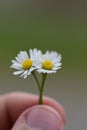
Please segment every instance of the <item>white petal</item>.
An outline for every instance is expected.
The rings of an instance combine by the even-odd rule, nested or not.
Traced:
[[[62,63],[57,63],[53,65],[55,66],[53,67],[57,67],[56,68],[62,65]]]
[[[16,61],[17,62],[21,64],[22,64],[23,61],[18,57],[15,57]]]
[[[29,50],[30,58],[30,59],[35,60],[37,60],[40,56],[42,54],[40,50],[34,49],[33,50],[31,49]]]
[[[29,59],[29,57],[26,51],[20,53],[22,56],[23,60]]]
[[[18,70],[20,70],[22,69],[21,65],[16,63],[17,64],[14,64],[10,67]]]
[[[28,74],[28,70],[25,70],[21,76],[19,77],[27,78]]]
[[[56,71],[54,70],[49,70],[41,69],[36,70],[40,73],[48,73],[48,74],[52,73],[56,73]]]
[[[23,71],[22,69],[21,71],[19,71],[13,72],[14,75],[18,75],[24,72]]]
[[[28,70],[31,72],[37,68],[34,67],[32,67]]]
[[[19,60],[22,64],[23,62],[23,61],[29,58],[27,52],[25,51],[20,51],[20,52],[17,57],[18,57]]]

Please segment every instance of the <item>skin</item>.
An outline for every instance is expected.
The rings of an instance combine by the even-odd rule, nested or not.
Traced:
[[[15,93],[11,93],[3,95],[0,96],[0,123],[1,121],[0,126],[0,130],[10,130],[15,122],[22,112],[23,112],[28,108],[32,108],[30,107],[34,106],[38,104],[38,96],[36,95],[26,93],[22,93],[16,92]],[[65,124],[65,113],[63,107],[60,105],[61,104],[52,99],[47,97],[44,97],[44,104],[50,106],[55,109],[58,113],[60,113],[61,116],[63,121],[63,124]]]

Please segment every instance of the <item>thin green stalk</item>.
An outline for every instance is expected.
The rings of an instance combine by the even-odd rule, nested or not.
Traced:
[[[47,74],[42,74],[42,81],[41,86],[38,79],[34,71],[32,73],[36,81],[38,87],[39,93],[39,104],[43,104],[43,90],[46,78]]]
[[[36,81],[39,91],[40,93],[40,86],[39,81],[34,71],[32,73]]]
[[[43,90],[46,78],[47,74],[42,74],[42,83],[40,89],[39,93],[40,91],[39,100],[39,104],[43,104]]]

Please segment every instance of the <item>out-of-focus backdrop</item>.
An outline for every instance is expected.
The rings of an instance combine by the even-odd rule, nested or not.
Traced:
[[[65,130],[87,130],[87,6],[87,2],[83,0],[84,1],[73,0],[75,1],[64,1],[48,0],[42,1],[28,0],[22,1],[24,0],[0,0],[0,94],[16,91],[21,91],[33,93],[38,93],[36,84],[34,80],[31,76],[26,79],[23,79],[18,76],[15,76],[12,74],[14,70],[10,69],[11,64],[11,60],[15,57],[20,50],[24,50],[28,51],[31,48],[35,48],[40,49],[44,52],[47,50],[52,50],[57,51],[62,54],[62,68],[56,74],[48,75],[46,82],[45,87],[44,95],[48,95],[58,101],[62,104],[65,110],[67,117],[65,128]]]

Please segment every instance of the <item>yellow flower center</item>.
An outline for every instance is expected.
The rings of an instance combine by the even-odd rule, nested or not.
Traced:
[[[31,68],[32,64],[32,60],[29,59],[25,60],[22,64],[22,68],[26,70],[30,68]]]
[[[52,70],[53,66],[53,65],[52,61],[48,60],[47,60],[43,62],[42,67],[44,69],[48,70]]]

